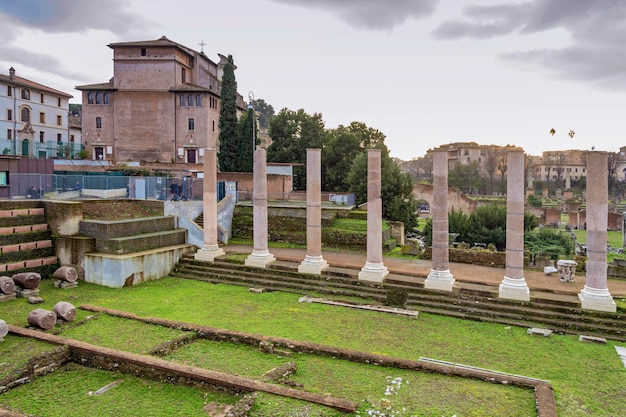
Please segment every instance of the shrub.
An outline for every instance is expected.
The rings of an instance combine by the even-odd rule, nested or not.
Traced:
[[[526,250],[530,251],[534,255],[540,252],[544,252],[550,254],[551,259],[556,260],[561,256],[569,256],[573,254],[575,245],[571,235],[561,230],[549,228],[540,228],[525,234],[524,241]]]

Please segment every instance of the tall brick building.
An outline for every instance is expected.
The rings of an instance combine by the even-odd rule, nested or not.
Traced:
[[[220,99],[220,80],[227,58],[219,54],[220,63],[213,62],[204,54],[172,41],[164,36],[156,40],[113,43],[108,45],[113,51],[114,76],[106,83],[76,86],[82,93],[82,130],[83,142],[92,159],[107,160],[120,163],[129,161],[155,163],[202,164],[206,145],[217,146]],[[245,110],[243,98],[238,94],[237,105],[241,112]]]

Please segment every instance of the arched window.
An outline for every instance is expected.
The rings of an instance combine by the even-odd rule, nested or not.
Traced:
[[[186,106],[186,98],[184,94],[181,94],[180,97],[180,106]]]
[[[188,97],[187,105],[189,106],[193,106],[194,104],[193,95],[189,94]]]
[[[96,104],[101,104],[101,94],[102,93],[98,92],[96,94]]]
[[[201,95],[196,95],[196,106],[201,107],[202,105],[202,99]]]
[[[27,89],[22,89],[21,92],[21,98],[25,100],[30,100],[30,91]]]
[[[30,109],[27,107],[23,107],[21,110],[21,121],[24,122],[29,122],[31,121],[30,116]]]
[[[106,93],[106,91],[103,95],[103,104],[108,105],[109,103],[109,93]]]
[[[94,104],[94,99],[93,92],[89,92],[87,96],[88,102],[88,104]]]

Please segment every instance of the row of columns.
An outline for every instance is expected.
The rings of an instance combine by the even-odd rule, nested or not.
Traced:
[[[616,312],[616,305],[608,289],[606,257],[607,253],[606,238],[608,207],[606,198],[608,191],[607,152],[589,152],[587,160],[587,267],[586,284],[578,295],[583,309]],[[524,154],[520,148],[507,152],[508,175],[507,179],[506,262],[505,275],[499,287],[499,298],[526,301],[530,301],[530,291],[524,277]],[[455,280],[449,268],[448,181],[448,156],[446,151],[435,151],[433,157],[432,250],[432,267],[424,283],[425,288],[446,291],[453,291]],[[368,152],[367,205],[367,255],[365,264],[358,275],[360,281],[382,282],[389,272],[383,263],[382,246],[381,150],[371,148]],[[328,267],[321,250],[321,149],[307,149],[307,253],[298,268],[299,272],[319,274]],[[276,259],[268,250],[266,150],[258,147],[254,152],[253,197],[254,247],[244,264],[251,266],[265,267]],[[217,241],[216,153],[214,148],[208,148],[205,154],[204,211],[204,245],[195,255],[196,259],[211,261],[224,254]]]

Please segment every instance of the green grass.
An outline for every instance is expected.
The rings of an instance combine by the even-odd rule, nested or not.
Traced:
[[[555,388],[558,409],[563,416],[610,416],[623,414],[625,368],[615,353],[614,342],[603,345],[579,343],[576,336],[531,337],[522,328],[463,320],[423,313],[416,319],[318,304],[298,303],[298,295],[278,292],[251,294],[247,288],[173,278],[163,279],[129,288],[113,289],[80,282],[76,289],[54,289],[50,280],[42,281],[40,288],[45,301],[41,307],[50,309],[60,299],[76,304],[87,303],[149,316],[271,336],[282,337],[414,360],[426,357],[549,380]],[[308,355],[284,358],[259,353],[248,347],[199,341],[173,352],[170,358],[256,378],[286,360],[298,360],[299,370],[294,379],[304,384],[305,389],[320,393],[329,392],[361,403],[362,416],[370,404],[375,405],[383,398],[388,376],[402,378],[410,382],[391,400],[396,410],[405,407],[418,416],[531,415],[534,408],[531,391],[497,386],[488,383],[356,364]],[[60,328],[60,335],[142,353],[164,341],[181,336],[181,332],[104,316],[86,320],[95,313],[79,310],[76,321],[86,321],[82,326],[67,324]],[[85,391],[97,389],[111,381],[109,377],[85,385],[83,391],[64,397],[56,391],[56,372],[29,385],[0,394],[0,404],[8,404],[27,413],[42,415],[61,415],[45,407],[61,407],[52,399],[65,397],[65,415],[88,415],[90,411],[75,411],[76,404],[92,401],[92,397],[85,398]],[[262,394],[252,416],[289,416],[289,409],[308,410],[310,416],[335,416],[341,414],[304,403]],[[33,307],[22,298],[1,305],[3,319],[9,323],[24,326],[26,316]],[[0,346],[0,363],[4,363],[25,340],[9,335]],[[145,406],[143,415],[194,415],[202,401],[190,400],[195,411],[187,414],[169,414],[161,409],[161,401]],[[31,388],[42,389],[45,394],[36,406],[23,399]],[[159,388],[181,390],[181,396],[202,397],[203,393],[182,387]],[[27,359],[25,355],[21,360],[11,359],[10,369],[23,365]],[[490,414],[490,410],[523,410],[519,413]],[[143,384],[154,386],[152,382],[138,380],[136,389],[141,391]],[[129,394],[119,401],[135,402],[135,396]],[[36,343],[30,348],[34,353],[43,347]],[[77,373],[92,373],[81,369]]]

